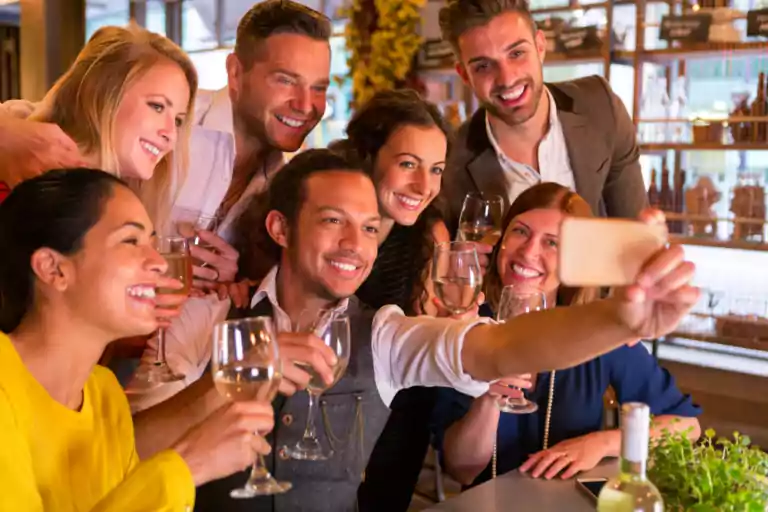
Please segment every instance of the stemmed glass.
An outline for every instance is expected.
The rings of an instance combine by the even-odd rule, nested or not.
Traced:
[[[254,317],[217,323],[214,327],[212,337],[212,372],[214,384],[219,394],[233,401],[251,401],[255,400],[272,402],[277,394],[282,376],[282,367],[272,321],[269,317]],[[251,498],[256,496],[280,494],[292,488],[291,482],[280,482],[274,479],[266,467],[261,455],[255,457],[250,476],[243,487],[232,490],[230,494],[233,498]]]
[[[332,451],[326,453],[317,437],[316,428],[319,401],[321,394],[337,383],[343,375],[348,365],[350,354],[350,328],[349,319],[346,315],[336,314],[330,310],[322,310],[318,312],[303,312],[296,328],[297,332],[308,332],[313,333],[321,339],[336,354],[338,361],[333,369],[334,375],[334,382],[329,385],[323,379],[308,363],[295,363],[312,376],[307,388],[309,403],[307,420],[303,436],[294,446],[284,446],[285,451],[291,458],[299,460],[326,460],[332,455]]]
[[[504,201],[502,197],[497,195],[484,195],[480,193],[471,192],[467,194],[464,200],[459,220],[458,241],[475,242],[493,246],[497,243],[501,236],[501,228],[504,211]]]
[[[172,214],[172,219],[174,235],[187,237],[190,244],[210,251],[216,251],[209,243],[204,241],[197,233],[198,230],[204,230],[216,232],[219,222],[218,217],[203,214],[201,211],[178,208]],[[206,267],[206,262],[198,262],[201,267]]]
[[[432,276],[436,295],[441,301],[444,307],[448,309],[452,315],[459,315],[469,310],[476,302],[482,286],[482,271],[478,259],[475,244],[471,242],[444,242],[436,245],[433,259]]]
[[[546,297],[544,293],[539,290],[511,285],[503,288],[497,311],[497,321],[502,322],[510,318],[534,311],[546,309]],[[523,397],[518,398],[503,398],[497,401],[497,405],[502,412],[517,414],[525,414],[534,412],[539,409],[537,404]],[[513,389],[519,389],[514,386]]]
[[[188,295],[192,280],[192,272],[188,241],[185,237],[175,236],[157,236],[155,244],[156,248],[166,261],[167,265],[166,276],[179,280],[183,285],[182,289],[159,288],[155,292],[159,294]],[[157,350],[155,362],[148,366],[141,365],[133,377],[135,383],[153,385],[181,380],[184,376],[173,372],[167,363],[165,349],[165,329],[161,326],[157,331]]]

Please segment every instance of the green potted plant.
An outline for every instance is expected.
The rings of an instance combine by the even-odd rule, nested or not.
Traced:
[[[667,511],[684,512],[768,512],[768,454],[751,444],[750,438],[735,432],[732,439],[716,438],[715,430],[709,429],[698,443],[690,441],[684,433],[670,433],[667,429],[651,447],[648,477],[662,493]]]

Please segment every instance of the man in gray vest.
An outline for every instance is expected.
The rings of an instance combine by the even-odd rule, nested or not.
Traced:
[[[690,286],[694,270],[678,246],[662,250],[648,262],[636,285],[616,292],[613,297],[589,304],[534,313],[499,324],[480,318],[457,320],[448,318],[406,317],[393,305],[374,312],[352,296],[368,275],[377,254],[380,217],[374,183],[360,167],[327,150],[309,150],[294,157],[271,181],[266,197],[253,205],[258,209],[256,229],[262,233],[259,253],[273,258],[275,265],[253,296],[247,316],[271,314],[278,331],[289,331],[304,310],[333,309],[349,316],[352,336],[350,364],[345,376],[321,397],[322,420],[316,429],[321,442],[332,447],[335,454],[326,461],[293,461],[282,448],[301,439],[308,402],[304,393],[274,402],[277,417],[271,439],[274,449],[267,464],[277,479],[292,482],[293,489],[281,495],[234,501],[228,493],[246,480],[247,472],[199,487],[196,510],[258,511],[349,512],[357,510],[356,492],[369,456],[388,417],[388,404],[399,389],[420,385],[453,387],[474,397],[488,389],[488,382],[515,373],[570,367],[624,344],[671,331],[697,300],[698,290]],[[663,215],[648,221],[664,222]]]

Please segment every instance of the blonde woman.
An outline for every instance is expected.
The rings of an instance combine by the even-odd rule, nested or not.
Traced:
[[[197,87],[197,73],[187,55],[169,39],[133,25],[129,28],[103,27],[91,37],[72,66],[55,84],[32,115],[31,120],[50,122],[57,125],[76,142],[86,162],[126,180],[136,189],[156,224],[163,224],[169,212],[171,203],[170,193],[172,182],[182,182],[184,177],[171,174],[186,169],[186,144],[190,115]]]

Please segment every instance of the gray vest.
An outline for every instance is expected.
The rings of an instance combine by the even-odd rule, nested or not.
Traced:
[[[287,399],[280,397],[274,402],[275,416],[275,427],[269,439],[274,451],[265,461],[277,480],[291,481],[293,488],[287,493],[273,497],[261,497],[245,500],[234,500],[229,497],[230,490],[243,484],[247,478],[246,471],[206,485],[198,489],[196,511],[303,512],[355,512],[357,508],[357,490],[372,450],[388,419],[389,409],[383,402],[375,385],[371,339],[372,320],[375,312],[352,297],[347,311],[350,321],[352,348],[348,368],[342,379],[320,397],[320,417],[316,423],[318,438],[326,449],[333,448],[333,455],[328,461],[298,461],[288,458],[280,447],[293,444],[302,437],[308,411],[308,395],[303,391]]]

